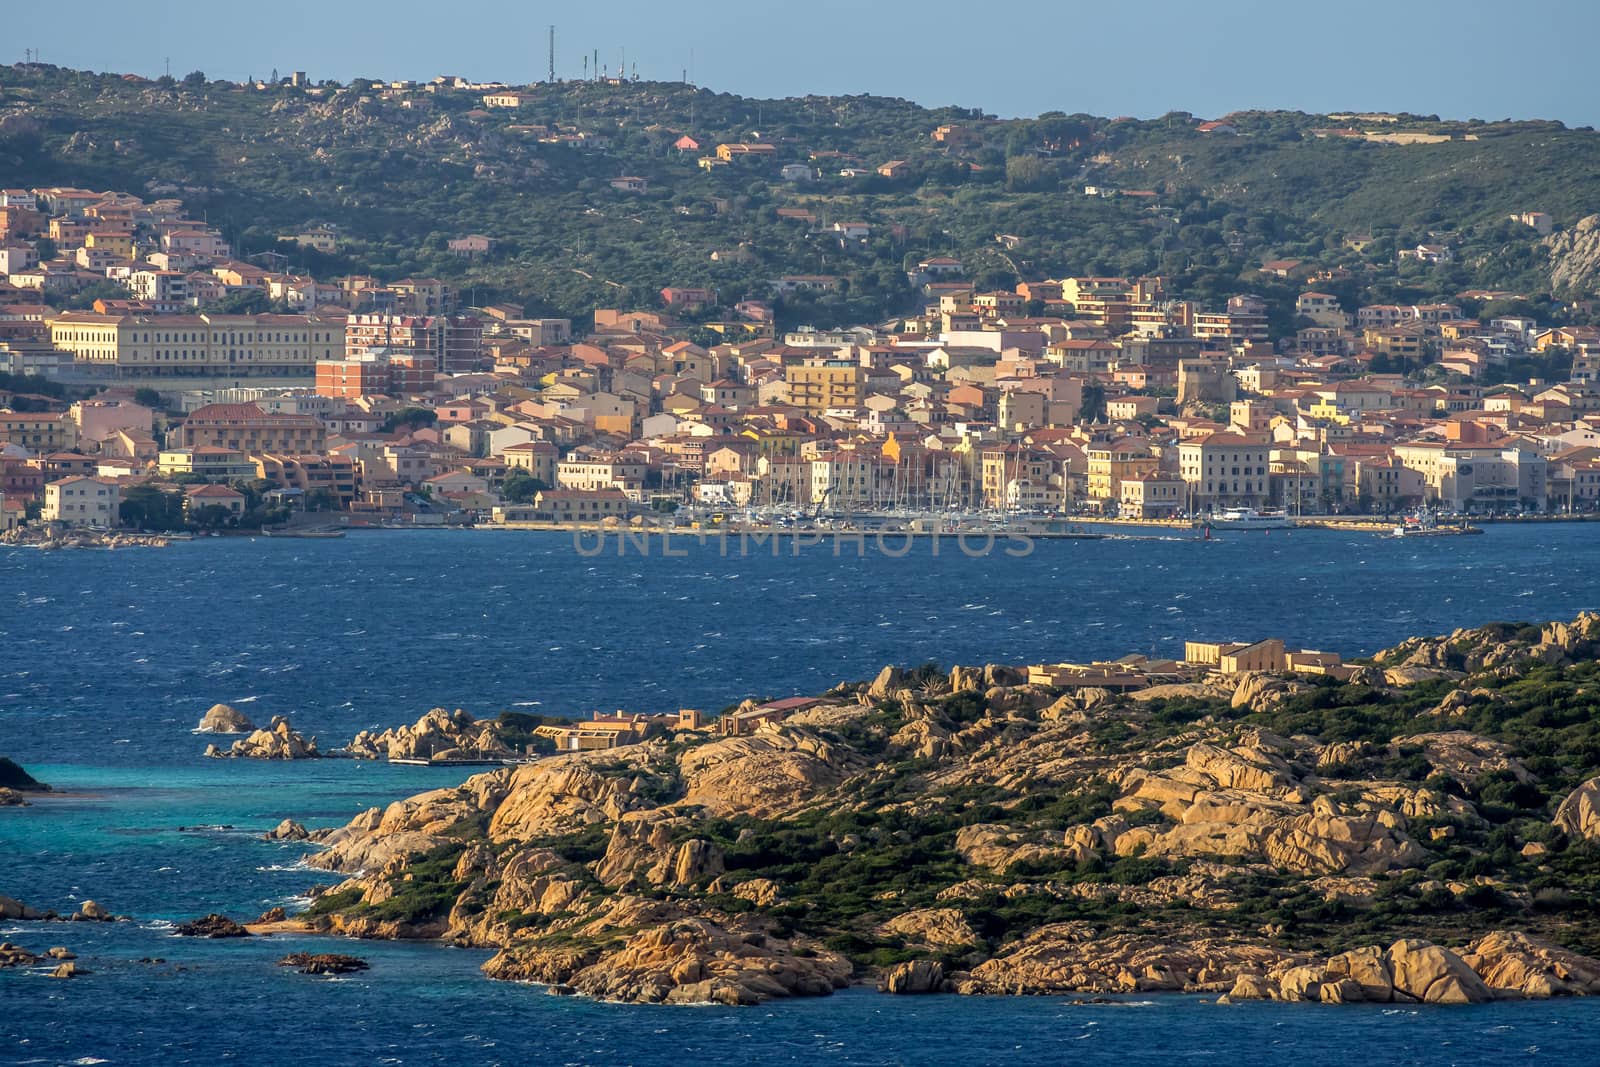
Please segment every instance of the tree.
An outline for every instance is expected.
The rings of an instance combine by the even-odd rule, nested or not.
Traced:
[[[196,70],[186,75],[182,80],[184,85],[191,88],[201,88],[205,86],[208,80],[206,75],[202,71]]]
[[[193,514],[191,522],[202,529],[214,530],[231,524],[235,518],[233,510],[221,505],[211,504],[203,507]]]
[[[246,291],[238,291],[227,294],[215,304],[213,310],[220,314],[262,314],[271,310],[271,301],[266,292],[259,289],[251,289]]]
[[[502,486],[501,495],[508,502],[517,504],[530,503],[538,493],[549,488],[542,480],[534,477],[526,471],[518,469],[508,473]]]
[[[407,407],[390,416],[382,425],[381,430],[385,433],[393,433],[402,426],[414,429],[433,426],[437,420],[437,413],[431,409],[416,407]]]
[[[146,385],[135,390],[133,399],[135,403],[155,411],[162,411],[164,406],[159,391]]]
[[[183,505],[184,499],[182,493],[165,491],[153,486],[135,486],[128,490],[120,506],[120,517],[123,524],[145,531],[173,531],[183,529],[186,524]]]

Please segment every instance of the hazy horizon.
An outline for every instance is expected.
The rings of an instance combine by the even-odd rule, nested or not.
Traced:
[[[1136,18],[1098,7],[1076,10],[1063,3],[1024,2],[1007,7],[1008,19],[985,26],[970,6],[937,0],[918,5],[915,18],[834,0],[817,0],[799,17],[774,2],[705,0],[691,21],[640,0],[616,0],[604,10],[533,8],[502,1],[475,5],[478,17],[437,26],[420,0],[393,0],[374,10],[296,0],[199,24],[191,6],[157,2],[138,20],[110,0],[78,0],[68,36],[50,9],[30,6],[7,12],[11,63],[35,49],[41,61],[65,67],[156,76],[197,71],[234,81],[303,69],[314,80],[362,77],[425,80],[441,74],[518,83],[541,81],[548,72],[548,27],[556,25],[556,74],[578,78],[598,48],[601,68],[664,82],[688,78],[704,88],[758,98],[866,93],[905,98],[927,107],[960,106],[1012,118],[1056,111],[1150,118],[1176,110],[1211,117],[1238,110],[1383,111],[1435,114],[1451,119],[1555,119],[1577,127],[1600,122],[1600,103],[1580,87],[1589,41],[1600,27],[1600,7],[1580,0],[1529,0],[1508,26],[1504,7],[1480,0],[1346,1],[1331,21],[1325,8],[1289,7],[1264,0],[1215,0],[1202,21],[1183,0],[1149,0]],[[1538,78],[1515,77],[1524,56],[1537,63]]]

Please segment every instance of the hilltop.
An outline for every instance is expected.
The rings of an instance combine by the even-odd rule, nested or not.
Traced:
[[[1295,288],[1256,272],[1264,261],[1287,257],[1349,268],[1373,300],[1421,301],[1482,287],[1539,296],[1552,290],[1550,249],[1509,214],[1537,210],[1572,228],[1600,197],[1600,136],[1549,122],[1443,123],[1430,116],[1323,116],[1255,111],[1204,124],[1186,114],[1145,121],[1052,113],[1030,120],[998,120],[967,108],[927,109],[903,100],[861,96],[752,100],[677,83],[564,82],[517,91],[514,106],[487,106],[488,92],[374,84],[298,86],[139,78],[20,64],[0,69],[0,166],[17,186],[83,185],[180,196],[246,253],[274,251],[317,273],[431,274],[451,279],[480,300],[517,300],[534,312],[579,316],[595,306],[647,305],[662,285],[715,286],[726,302],[767,293],[773,279],[797,273],[842,277],[838,291],[785,296],[783,319],[829,324],[877,319],[918,303],[905,269],[931,254],[959,256],[980,289],[1061,274],[1164,274],[1197,300],[1256,289],[1284,315]],[[326,223],[341,230],[339,251],[326,255],[276,241],[297,228]],[[1459,249],[1452,263],[1396,265],[1396,252],[1442,235]],[[765,163],[701,164],[720,143],[773,145]],[[480,260],[457,259],[446,242],[472,233],[495,238],[495,252]],[[839,238],[826,225],[859,219],[873,224],[869,238]],[[1593,265],[1560,274],[1563,293],[1591,287]],[[810,212],[811,222],[778,216],[781,206]],[[611,187],[620,176],[642,179],[630,192]],[[782,177],[784,163],[809,171],[809,178]]]
[[[887,669],[872,683],[841,684],[787,720],[741,735],[683,735],[497,770],[360,815],[343,828],[315,832],[311,865],[343,874],[294,925],[365,938],[440,938],[500,950],[484,967],[490,977],[548,982],[612,1000],[749,1002],[782,995],[813,995],[874,977],[893,992],[1042,993],[1190,989],[1295,999],[1465,1000],[1600,991],[1600,964],[1574,954],[1600,949],[1590,895],[1600,880],[1600,735],[1591,713],[1600,671],[1600,615],[1566,624],[1498,625],[1400,644],[1338,679],[1324,676],[1250,673],[1128,693],[1030,684],[1016,667]]]

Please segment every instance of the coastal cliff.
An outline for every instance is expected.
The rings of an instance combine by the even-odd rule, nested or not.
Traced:
[[[1600,615],[1567,623],[1498,625],[1400,644],[1338,681],[1328,676],[1245,673],[1128,694],[1030,684],[1014,667],[887,669],[872,683],[838,685],[805,710],[741,736],[682,732],[619,749],[558,755],[370,810],[319,839],[310,864],[343,875],[298,922],[359,938],[439,938],[496,949],[486,974],[625,1001],[750,1003],[874,980],[887,991],[987,994],[1204,990],[1240,999],[1448,1001],[1600,992],[1600,929],[1586,900],[1600,880]]]

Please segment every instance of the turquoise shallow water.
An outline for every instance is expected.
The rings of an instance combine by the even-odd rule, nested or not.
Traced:
[[[331,761],[285,765],[204,761],[193,725],[208,704],[226,699],[258,717],[289,712],[299,727],[336,743],[366,725],[400,723],[441,702],[487,714],[512,706],[582,715],[596,708],[720,707],[748,696],[815,691],[888,662],[1026,660],[1180,650],[1184,638],[1283,635],[1292,642],[1363,653],[1408,635],[1509,618],[1567,617],[1600,601],[1600,530],[1548,526],[1492,529],[1486,536],[1419,543],[1343,534],[1231,537],[1214,544],[1114,541],[1043,544],[1032,558],[836,558],[825,548],[794,557],[726,557],[709,548],[683,558],[579,557],[563,537],[425,533],[300,543],[203,541],[158,552],[50,553],[0,549],[0,747],[69,794],[0,814],[0,893],[66,911],[87,896],[139,921],[108,926],[9,924],[0,935],[34,949],[66,943],[95,975],[70,984],[19,971],[0,972],[0,1063],[598,1063],[1079,1063],[1420,1063],[1425,1064],[1600,1063],[1600,1003],[1502,1004],[1464,1010],[1229,1006],[1172,996],[1119,1007],[1073,1006],[1061,1000],[892,999],[864,992],[752,1010],[644,1008],[585,1003],[480,978],[481,953],[427,946],[359,944],[373,971],[338,981],[295,975],[271,964],[303,941],[196,942],[170,937],[167,923],[211,911],[252,916],[327,877],[295,866],[303,850],[257,836],[287,815],[313,826],[338,824],[365,807],[461,779],[461,772]]]

